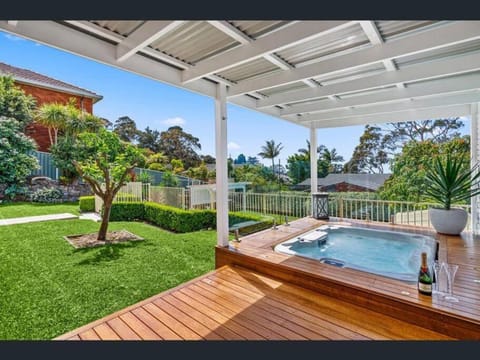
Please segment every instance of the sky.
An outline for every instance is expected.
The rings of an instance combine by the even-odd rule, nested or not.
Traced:
[[[94,104],[93,111],[95,115],[105,118],[113,122],[121,116],[128,116],[136,122],[138,128],[143,130],[148,126],[152,129],[163,131],[174,125],[179,125],[186,131],[199,138],[202,148],[199,153],[215,156],[215,133],[214,100],[206,96],[153,80],[60,50],[28,40],[0,31],[0,61],[10,65],[31,70],[39,73],[89,90],[103,96],[102,100]],[[245,156],[257,156],[265,142],[272,139],[277,143],[282,142],[283,148],[279,156],[281,164],[285,165],[288,156],[306,147],[306,141],[309,137],[309,129],[287,122],[283,120],[229,103],[227,107],[228,121],[228,149],[230,157],[235,158],[242,152]],[[318,129],[318,143],[334,149],[348,162],[365,126],[351,126],[338,128]],[[470,126],[468,119],[462,133],[469,133]],[[271,160],[258,158],[265,165],[271,164]]]

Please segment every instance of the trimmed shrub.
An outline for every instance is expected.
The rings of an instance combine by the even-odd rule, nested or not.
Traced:
[[[94,212],[95,210],[95,196],[82,196],[80,197],[79,198],[79,207],[81,212]]]
[[[63,198],[63,193],[60,189],[56,188],[42,188],[44,189],[39,189],[35,191],[35,192],[31,194],[31,201],[35,202],[46,203],[55,203],[62,202]]]
[[[168,230],[181,233],[190,232],[214,227],[216,215],[214,211],[208,210],[184,210],[168,206],[150,202],[146,202],[145,205],[145,220],[146,220],[156,225]]]
[[[117,202],[112,204],[110,216],[110,221],[124,221],[143,220],[145,213],[144,209],[145,209],[143,202]]]

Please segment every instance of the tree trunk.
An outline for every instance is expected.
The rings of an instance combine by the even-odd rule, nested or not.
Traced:
[[[106,196],[103,200],[104,206],[103,210],[102,221],[100,229],[98,233],[97,240],[102,241],[107,241],[106,236],[108,228],[111,209],[112,203],[114,198],[110,196]]]

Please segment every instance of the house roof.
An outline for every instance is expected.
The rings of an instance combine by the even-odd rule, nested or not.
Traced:
[[[102,99],[103,97],[93,92],[79,87],[35,72],[30,70],[17,67],[0,62],[0,74],[10,75],[18,82],[30,85],[38,86],[58,91],[76,95],[79,95],[93,99],[94,103]]]
[[[219,83],[227,86],[226,95],[228,102],[255,110],[307,128],[323,128],[387,122],[411,121],[469,115],[476,111],[476,103],[480,102],[480,21],[382,20],[320,21],[172,20],[97,20],[88,21],[66,20],[42,21],[0,21],[0,29],[45,44],[106,64],[205,95],[216,97]]]
[[[362,187],[373,190],[376,190],[383,185],[386,180],[392,175],[390,174],[357,174],[346,173],[342,174],[329,174],[323,178],[318,178],[318,187],[328,186],[341,183],[346,183]],[[298,186],[310,186],[311,179],[309,178],[298,184]]]

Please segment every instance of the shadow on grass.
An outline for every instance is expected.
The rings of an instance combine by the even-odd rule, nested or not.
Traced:
[[[120,259],[124,254],[125,256],[125,251],[129,249],[134,248],[146,246],[153,246],[144,240],[140,241],[130,242],[127,243],[111,244],[104,245],[100,247],[88,248],[81,249],[75,250],[75,253],[92,253],[92,256],[81,261],[76,265],[96,265]]]

